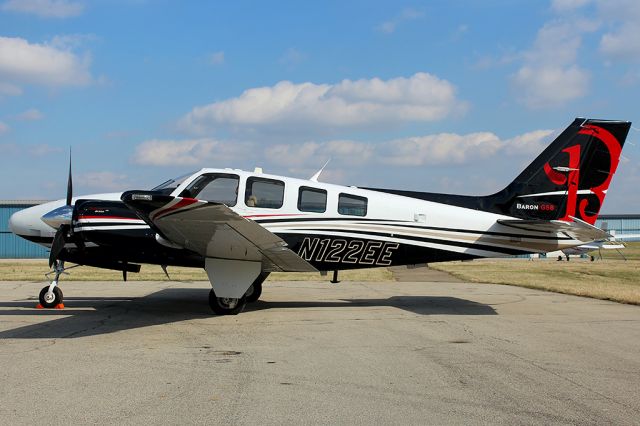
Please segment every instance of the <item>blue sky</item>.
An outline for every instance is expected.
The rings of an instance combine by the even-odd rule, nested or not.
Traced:
[[[330,158],[323,180],[337,183],[483,195],[503,188],[561,130],[577,116],[638,121],[637,106],[640,93],[640,2],[630,0],[442,1],[235,2],[114,0],[0,0],[0,145],[2,172],[0,199],[52,199],[64,197],[69,145],[73,150],[76,194],[147,188],[167,178],[203,167],[262,168],[267,172],[308,178]],[[640,213],[639,132],[632,129],[603,210],[610,213]]]

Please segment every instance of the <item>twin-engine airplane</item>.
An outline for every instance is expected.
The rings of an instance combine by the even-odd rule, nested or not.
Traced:
[[[618,162],[631,122],[576,118],[507,188],[488,196],[467,196],[335,185],[318,182],[318,175],[306,180],[231,169],[206,169],[168,181],[150,190],[139,190],[72,198],[70,169],[67,198],[22,210],[10,217],[10,229],[17,235],[50,248],[50,266],[54,266],[55,278],[40,292],[40,303],[45,307],[54,307],[63,301],[63,295],[57,284],[65,262],[123,271],[124,279],[127,272],[138,272],[141,264],[172,265],[205,268],[212,286],[208,303],[216,314],[237,314],[249,303],[260,298],[263,282],[272,271],[304,272],[404,265],[547,252],[569,248],[609,237],[608,233],[594,226]]]

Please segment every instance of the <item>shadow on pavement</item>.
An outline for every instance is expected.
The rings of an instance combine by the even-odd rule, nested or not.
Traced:
[[[72,338],[106,334],[125,330],[203,318],[215,321],[221,317],[214,316],[208,304],[208,289],[180,289],[172,288],[163,290],[141,297],[65,297],[65,310],[35,309],[36,300],[0,302],[0,317],[25,315],[52,318],[48,321],[20,327],[0,332],[0,339],[21,338]],[[394,307],[421,315],[497,315],[491,306],[453,297],[417,296],[394,296],[386,299],[352,299],[336,301],[288,301],[282,302],[260,301],[247,305],[244,312],[278,309],[313,308],[345,308],[356,309],[360,307]]]

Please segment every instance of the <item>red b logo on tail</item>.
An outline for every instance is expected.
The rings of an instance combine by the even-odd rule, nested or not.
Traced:
[[[570,216],[576,217],[576,210],[579,211],[579,218],[591,224],[595,223],[597,215],[587,215],[586,210],[589,205],[589,198],[583,198],[578,202],[580,174],[581,144],[577,144],[562,150],[569,155],[569,162],[568,167],[558,168],[552,168],[547,162],[543,168],[550,181],[557,185],[567,185],[567,205],[565,215],[558,220],[571,221]],[[608,151],[610,161],[608,173],[606,178],[600,185],[589,188],[589,194],[595,195],[599,202],[598,211],[603,202],[612,177],[617,168],[621,151],[621,146],[613,135],[606,130],[600,127],[592,125],[584,125],[577,134],[589,135],[601,141],[606,147]],[[583,170],[583,173],[589,173],[589,170]],[[561,173],[566,170],[568,174]],[[589,166],[588,162],[584,165]],[[557,169],[565,169],[560,171]]]

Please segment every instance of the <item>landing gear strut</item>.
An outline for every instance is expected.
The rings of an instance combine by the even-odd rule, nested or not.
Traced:
[[[59,279],[61,274],[66,274],[64,265],[64,261],[56,260],[53,266],[54,270],[46,275],[48,278],[51,274],[55,274],[55,276],[48,286],[43,287],[39,295],[39,302],[43,308],[54,308],[63,303],[63,292],[58,286]]]

